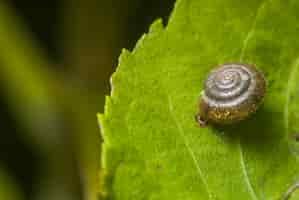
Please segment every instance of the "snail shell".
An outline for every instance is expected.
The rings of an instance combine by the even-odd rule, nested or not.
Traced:
[[[208,122],[219,124],[229,124],[243,120],[256,111],[261,103],[265,94],[266,86],[265,76],[253,66],[246,64],[224,64],[210,73],[204,85],[204,90],[202,93],[199,103],[199,114],[195,117],[200,125],[204,125]]]

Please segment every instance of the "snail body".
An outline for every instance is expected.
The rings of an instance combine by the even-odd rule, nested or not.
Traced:
[[[261,103],[264,97],[266,89],[266,82],[263,73],[257,70],[254,66],[246,64],[224,64],[212,71],[209,75],[204,84],[204,90],[199,101],[199,112],[197,116],[197,120],[200,125],[204,125],[208,122],[219,124],[231,124],[245,119],[257,110]]]

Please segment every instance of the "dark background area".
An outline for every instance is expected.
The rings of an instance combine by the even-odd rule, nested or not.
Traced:
[[[148,31],[149,25],[156,19],[162,17],[165,24],[172,9],[174,4],[174,0],[141,0],[139,1],[129,0],[124,3],[121,0],[112,2],[111,7],[116,7],[113,14],[113,9],[107,14],[103,14],[104,17],[110,17],[117,21],[122,18],[126,18],[120,24],[116,24],[115,27],[121,27],[122,33],[112,35],[115,37],[111,43],[111,48],[107,49],[109,56],[105,65],[97,65],[93,71],[96,76],[80,77],[84,68],[75,75],[77,69],[72,68],[71,64],[67,65],[63,63],[72,63],[67,61],[72,59],[66,53],[65,41],[67,41],[65,31],[66,24],[65,16],[67,12],[68,2],[59,0],[46,0],[42,1],[28,0],[9,0],[8,4],[23,22],[33,37],[44,51],[54,65],[45,66],[50,68],[58,73],[63,72],[64,76],[79,77],[80,81],[85,80],[89,84],[81,84],[82,90],[90,91],[92,87],[93,92],[101,94],[101,99],[97,105],[98,109],[93,112],[103,112],[103,103],[104,95],[109,95],[109,78],[117,65],[117,60],[122,48],[132,50],[135,44],[142,34]],[[29,130],[16,118],[13,110],[8,104],[8,100],[5,92],[0,90],[0,112],[2,128],[0,151],[0,162],[2,166],[16,181],[19,185],[26,199],[34,199],[36,196],[36,185],[39,181],[43,165],[51,159],[45,158],[47,155],[39,151],[23,138]],[[99,27],[106,32],[111,26],[108,19],[92,24]],[[98,0],[97,5],[106,4],[110,4],[110,0]],[[100,54],[106,51],[105,46],[101,48],[101,52],[97,52],[97,48],[93,48],[95,55]],[[124,12],[117,12],[118,9],[128,9]],[[98,12],[104,12],[99,5]],[[80,177],[80,170],[75,171]],[[81,179],[79,187],[84,184]],[[99,47],[101,42],[96,42]],[[92,123],[97,124],[96,119]],[[63,169],[60,175],[63,176]],[[81,194],[81,199],[85,196]],[[64,123],[69,121],[67,118]],[[125,6],[117,4],[126,4]],[[80,11],[78,17],[80,20]],[[75,192],[81,193],[80,190]],[[81,5],[85,5],[83,1]],[[89,70],[87,66],[85,70]],[[97,30],[101,33],[103,31]],[[96,55],[94,59],[97,59]]]

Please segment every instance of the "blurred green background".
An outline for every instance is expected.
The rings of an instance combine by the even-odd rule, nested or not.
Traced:
[[[104,96],[109,94],[109,78],[117,65],[117,60],[122,48],[132,50],[136,42],[154,20],[161,17],[166,22],[174,4],[174,0],[45,0],[41,1],[33,0],[0,0],[0,113],[2,127],[1,131],[0,158],[0,199],[11,200],[33,200],[37,199],[48,200],[93,200],[100,199],[98,192],[100,188],[100,149],[101,139],[96,117],[96,113],[103,112]]]

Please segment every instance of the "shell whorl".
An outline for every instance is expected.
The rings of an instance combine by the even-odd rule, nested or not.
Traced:
[[[200,115],[206,120],[224,124],[242,120],[252,113],[256,111],[264,96],[265,90],[265,79],[262,73],[252,66],[245,64],[224,64],[210,73],[204,85],[204,90],[201,97],[200,106]]]
[[[243,101],[248,98],[254,88],[256,84],[256,81],[254,77],[254,74],[245,67],[241,65],[230,64],[232,65],[227,65],[213,71],[209,76],[205,83],[205,87],[203,95],[203,98],[215,106],[234,106],[239,104]]]

